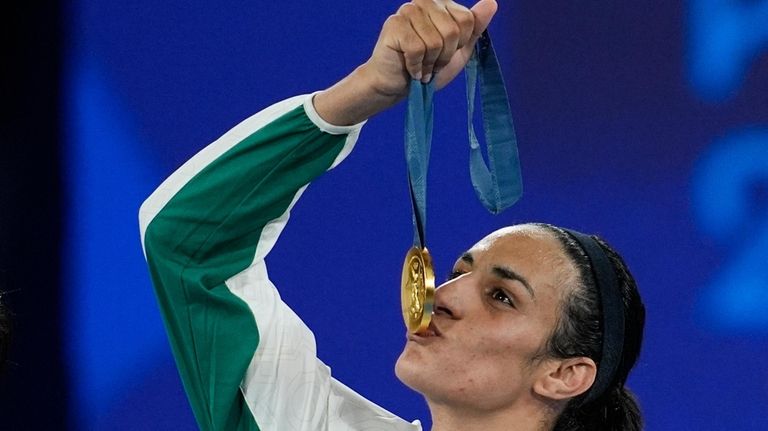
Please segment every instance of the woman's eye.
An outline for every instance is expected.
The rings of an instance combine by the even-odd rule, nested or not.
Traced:
[[[449,281],[459,277],[465,274],[465,272],[459,271],[452,271],[449,275],[448,274],[447,281]]]
[[[490,295],[492,299],[502,302],[506,305],[514,308],[514,304],[511,299],[503,289],[495,288],[491,291]]]

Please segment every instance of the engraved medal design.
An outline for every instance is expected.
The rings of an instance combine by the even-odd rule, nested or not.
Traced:
[[[431,256],[426,248],[412,247],[407,254],[403,266],[401,290],[401,304],[404,321],[409,331],[417,333],[425,331],[428,327],[431,320],[433,309],[435,286],[434,269],[433,271]]]

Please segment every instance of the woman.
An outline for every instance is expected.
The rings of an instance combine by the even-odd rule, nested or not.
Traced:
[[[330,376],[329,368],[317,359],[313,334],[283,302],[269,278],[264,260],[285,225],[290,211],[311,180],[340,163],[350,152],[366,119],[405,98],[411,78],[427,81],[435,77],[438,88],[446,85],[460,72],[496,10],[495,0],[482,0],[470,10],[450,1],[417,0],[404,5],[386,21],[370,59],[333,87],[319,93],[287,99],[252,116],[197,154],[162,184],[142,206],[140,217],[143,246],[177,363],[198,424],[204,430],[420,430],[419,421],[409,423],[365,399]],[[411,334],[395,369],[401,381],[426,397],[436,430],[633,430],[641,428],[637,406],[623,385],[640,349],[644,313],[634,282],[618,256],[601,241],[548,225],[520,225],[494,232],[469,249],[456,263],[453,278],[438,289],[432,326],[422,334]]]

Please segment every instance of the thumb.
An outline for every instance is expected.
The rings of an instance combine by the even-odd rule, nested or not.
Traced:
[[[470,9],[475,18],[473,33],[473,37],[479,37],[487,28],[491,20],[495,14],[498,8],[498,6],[495,0],[480,0]]]

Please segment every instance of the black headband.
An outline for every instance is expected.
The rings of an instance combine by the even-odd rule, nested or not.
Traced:
[[[615,271],[612,264],[602,248],[593,238],[582,233],[568,229],[563,229],[576,241],[587,255],[601,301],[603,338],[602,343],[602,352],[595,381],[587,395],[582,401],[582,405],[590,402],[601,396],[609,387],[615,376],[622,358],[624,341],[625,323],[624,308],[621,291]]]

